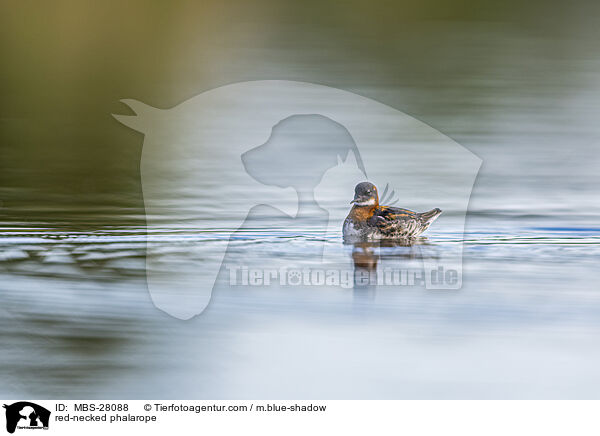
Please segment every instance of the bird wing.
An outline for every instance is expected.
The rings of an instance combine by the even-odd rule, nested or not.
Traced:
[[[400,228],[406,228],[408,224],[418,222],[418,214],[410,210],[392,207],[380,206],[374,211],[373,215],[370,219],[370,224],[377,226],[383,234],[396,232]]]

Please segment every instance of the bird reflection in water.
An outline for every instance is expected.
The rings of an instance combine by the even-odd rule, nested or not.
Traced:
[[[412,261],[417,261],[431,256],[431,253],[427,253],[423,250],[423,246],[431,246],[426,237],[419,237],[419,238],[404,240],[387,240],[364,242],[366,241],[346,243],[353,246],[351,255],[354,269],[353,281],[355,296],[365,298],[374,298],[378,279],[377,272],[380,261],[390,261],[389,267],[400,268],[405,267]]]

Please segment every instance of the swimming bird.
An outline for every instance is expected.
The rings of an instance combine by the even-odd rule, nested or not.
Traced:
[[[343,233],[344,239],[372,240],[391,239],[411,239],[415,238],[425,231],[438,217],[442,212],[438,207],[427,212],[419,213],[404,209],[386,206],[380,206],[377,188],[370,182],[361,182],[355,188],[354,198],[351,202],[353,206],[343,224]]]

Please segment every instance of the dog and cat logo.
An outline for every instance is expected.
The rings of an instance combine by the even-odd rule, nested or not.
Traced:
[[[45,408],[32,402],[21,401],[8,405],[2,405],[6,410],[6,429],[10,434],[14,433],[16,429],[48,429],[50,416],[51,412]]]

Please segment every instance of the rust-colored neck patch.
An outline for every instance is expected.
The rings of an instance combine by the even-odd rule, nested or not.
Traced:
[[[351,210],[349,214],[353,221],[363,222],[367,220],[372,217],[377,207],[376,205],[371,205],[367,206],[354,206]]]

